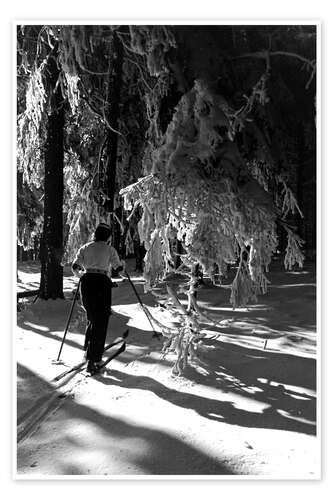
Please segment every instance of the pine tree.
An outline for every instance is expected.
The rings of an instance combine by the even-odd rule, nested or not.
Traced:
[[[25,87],[25,108],[18,118],[18,161],[19,169],[23,174],[23,181],[32,190],[38,190],[43,192],[42,200],[43,206],[43,229],[40,239],[41,278],[39,295],[41,299],[57,298],[63,298],[63,270],[62,266],[63,246],[63,182],[64,148],[65,97],[62,91],[61,80],[61,73],[58,63],[59,53],[57,40],[52,29],[44,26],[18,27],[18,39],[19,71],[27,76],[27,81]]]

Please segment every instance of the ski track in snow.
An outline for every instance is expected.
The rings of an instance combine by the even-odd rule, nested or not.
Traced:
[[[24,301],[19,312],[15,349],[18,366],[17,385],[17,414],[19,429],[33,411],[41,410],[43,401],[52,400],[48,412],[19,443],[17,450],[17,478],[55,477],[87,475],[100,478],[151,476],[241,476],[280,479],[313,479],[319,477],[320,447],[316,432],[316,384],[315,269],[309,264],[302,272],[286,273],[276,264],[269,277],[271,284],[268,295],[260,296],[257,304],[235,310],[230,307],[227,290],[206,285],[199,290],[199,306],[215,321],[202,325],[207,336],[198,348],[198,359],[189,366],[183,376],[175,377],[170,373],[176,355],[160,353],[163,341],[152,338],[152,329],[127,281],[118,281],[119,286],[113,290],[113,313],[110,317],[107,344],[130,328],[126,351],[108,365],[103,374],[88,378],[82,372],[72,377],[68,383],[55,387],[51,380],[70,366],[79,363],[83,358],[84,316],[78,300],[61,357],[63,364],[55,364],[77,280],[66,270],[64,288],[66,300]],[[19,264],[18,290],[37,288],[39,281],[38,265],[34,263]],[[166,311],[156,306],[151,296],[143,294],[143,281],[136,275],[135,283],[141,297],[155,318],[165,324],[173,325],[174,318]]]

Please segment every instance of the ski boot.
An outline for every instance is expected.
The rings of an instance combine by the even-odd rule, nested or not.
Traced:
[[[99,372],[101,367],[101,362],[97,362],[89,360],[88,363],[87,368],[87,372],[93,375]]]

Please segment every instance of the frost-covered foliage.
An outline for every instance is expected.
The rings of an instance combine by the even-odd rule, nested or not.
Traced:
[[[17,243],[26,250],[34,247],[35,238],[39,239],[42,229],[42,216],[43,208],[42,203],[43,195],[42,190],[44,174],[44,162],[43,149],[46,133],[45,124],[42,119],[47,102],[47,97],[43,79],[46,62],[44,58],[39,65],[35,63],[30,67],[24,66],[29,75],[26,83],[19,82],[18,89],[19,104],[18,108],[16,157],[17,163]],[[20,107],[20,98],[24,95],[25,110]]]
[[[104,196],[100,183],[98,167],[98,162],[91,158],[91,163],[83,158],[79,158],[77,153],[72,150],[66,154],[64,171],[65,191],[65,198],[64,209],[66,228],[65,251],[63,259],[64,264],[72,262],[78,249],[84,244],[92,238],[96,226],[101,222],[110,222],[109,216],[103,208],[103,203],[100,198]],[[89,136],[89,143],[93,140]]]
[[[64,259],[64,264],[73,260],[77,250],[90,239],[96,226],[99,221],[99,215],[98,206],[91,191],[91,185],[93,181],[93,177],[80,161],[76,154],[72,152],[70,156],[67,154],[64,171],[64,178],[66,189],[65,207],[66,221],[68,236],[66,243]]]
[[[233,286],[231,298],[233,306],[244,305],[260,291],[265,293],[267,286],[265,272],[277,247],[276,219],[280,211],[273,203],[273,198],[254,177],[250,177],[243,158],[234,139],[236,133],[246,126],[247,113],[234,110],[223,97],[215,92],[203,81],[196,81],[193,89],[182,97],[164,137],[163,144],[150,155],[150,173],[133,185],[122,191],[128,209],[134,203],[143,206],[143,215],[139,225],[140,236],[147,249],[145,273],[147,288],[153,287],[174,268],[174,259],[170,252],[169,242],[175,235],[182,244],[190,261],[201,265],[205,273],[212,275],[217,266],[221,272],[227,262],[233,262],[240,258],[240,264]],[[293,208],[294,199],[284,184],[285,193],[282,212],[288,207]],[[302,263],[302,257],[298,246],[292,244],[288,253],[294,253],[296,262]],[[244,263],[242,256],[250,248],[248,263]],[[262,104],[263,96],[257,91],[253,94]],[[253,108],[254,103],[253,98],[248,111]]]
[[[22,179],[22,172],[18,172],[17,179],[17,241],[18,245],[22,246],[25,251],[35,247],[35,239],[39,237],[42,229],[42,191],[34,186],[25,184]]]
[[[60,45],[60,61],[65,73],[71,75],[75,75],[79,73],[81,69],[88,72],[95,72],[91,67],[92,63],[95,70],[97,64],[101,61],[100,56],[97,52],[97,49],[104,41],[109,39],[113,29],[117,28],[117,26],[101,25],[63,25],[55,27],[53,31],[57,33]],[[107,63],[106,58],[104,58],[105,65]]]
[[[133,51],[140,55],[145,56],[149,73],[153,76],[160,76],[163,72],[168,71],[168,65],[166,61],[166,55],[169,51],[171,47],[175,47],[176,45],[175,39],[172,31],[167,26],[159,25],[153,25],[149,26],[139,25],[135,26],[130,26],[131,44]]]
[[[45,138],[45,127],[42,121],[43,113],[44,113],[47,99],[46,90],[43,81],[43,71],[45,68],[45,59],[39,66],[35,65],[31,72],[27,85],[25,98],[26,104],[25,110],[18,115],[17,138],[17,157],[18,171],[23,173],[23,182],[29,185],[33,185],[40,188],[42,182],[43,160],[43,145]]]
[[[250,301],[255,301],[258,293],[266,293],[268,280],[265,274],[278,245],[277,221],[298,207],[292,192],[281,179],[275,179],[275,185],[282,184],[282,192],[276,198],[268,189],[274,177],[270,154],[261,143],[257,160],[245,157],[238,145],[237,138],[247,127],[252,110],[258,104],[262,106],[268,101],[265,92],[265,78],[261,77],[244,106],[239,111],[230,105],[227,100],[203,80],[196,80],[192,89],[182,96],[159,146],[148,149],[144,161],[144,168],[147,175],[121,191],[127,210],[135,211],[138,205],[142,208],[143,214],[138,226],[140,238],[146,249],[144,276],[146,281],[146,289],[155,293],[166,282],[166,296],[157,292],[157,297],[166,301],[166,305],[178,311],[182,326],[177,333],[162,329],[170,349],[175,347],[179,357],[174,369],[178,374],[186,366],[188,353],[193,351],[196,342],[200,337],[200,321],[203,317],[194,300],[197,278],[193,272],[197,264],[207,274],[213,278],[216,273],[224,275],[227,263],[238,262],[238,270],[231,286],[230,300],[233,307],[244,306]],[[288,243],[285,260],[286,269],[295,264],[302,265],[301,241],[287,225]],[[177,298],[177,293],[169,282],[174,273],[188,276],[188,282],[179,286],[178,293],[187,293],[189,300],[187,312]],[[175,263],[176,257],[171,247],[175,239],[182,243],[181,267],[176,270]],[[252,122],[250,130],[258,138],[259,133]]]
[[[285,268],[292,271],[293,266],[297,264],[301,268],[303,265],[304,257],[301,249],[304,243],[304,242],[294,231],[287,227],[286,228],[288,240],[284,261]]]
[[[110,174],[106,172],[107,156],[105,142],[109,126],[106,115],[108,111],[108,88],[112,72],[114,40],[118,26],[102,25],[70,25],[50,26],[23,29],[19,50],[21,63],[20,68],[27,84],[22,91],[22,106],[18,120],[18,168],[23,174],[23,183],[30,189],[42,189],[44,180],[44,159],[43,154],[46,135],[45,127],[50,106],[50,91],[45,70],[48,56],[56,57],[59,73],[57,85],[61,86],[62,94],[69,104],[65,126],[65,184],[64,197],[65,247],[65,261],[72,258],[78,246],[90,238],[92,228],[102,219],[108,217],[103,207],[108,199],[108,183],[107,179]],[[116,182],[121,187],[136,178],[141,168],[146,102],[140,93],[142,85],[138,84],[138,76],[142,70],[136,61],[126,58],[123,65],[124,94],[121,98],[122,113],[119,120],[118,159]],[[115,192],[114,206],[116,210],[121,201]],[[30,46],[26,41],[33,36],[36,43]],[[154,91],[162,85],[160,80]]]

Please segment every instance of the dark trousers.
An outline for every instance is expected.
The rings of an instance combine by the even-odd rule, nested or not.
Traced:
[[[87,314],[87,322],[85,346],[87,350],[87,359],[96,362],[102,359],[107,331],[111,305],[111,280],[105,275],[101,274],[87,273],[81,279],[81,300]]]

